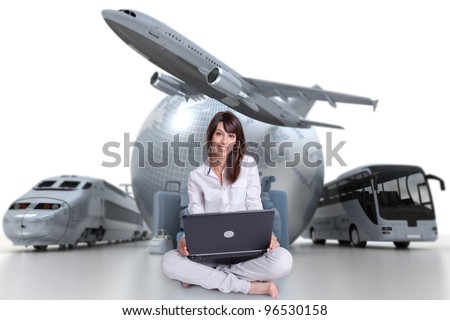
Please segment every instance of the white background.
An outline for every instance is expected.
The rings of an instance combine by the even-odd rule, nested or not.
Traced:
[[[375,114],[369,106],[339,105],[337,110],[322,102],[315,104],[308,119],[344,125],[345,130],[332,130],[334,147],[340,141],[347,141],[339,153],[348,166],[342,167],[336,161],[326,168],[326,182],[357,166],[374,163],[395,163],[420,165],[426,172],[440,176],[450,185],[450,175],[446,153],[449,121],[443,115],[450,109],[449,94],[450,55],[449,42],[450,19],[445,1],[245,1],[130,1],[27,1],[3,2],[0,23],[1,46],[0,55],[0,128],[2,137],[0,207],[5,211],[12,202],[43,178],[64,174],[87,175],[104,179],[115,184],[130,182],[130,167],[102,168],[102,161],[113,161],[103,154],[102,146],[109,141],[123,142],[124,133],[129,133],[133,142],[149,112],[165,95],[148,85],[150,77],[158,68],[138,55],[121,41],[104,22],[100,10],[130,8],[149,14],[170,26],[245,76],[303,86],[318,84],[325,89],[379,99],[379,106]],[[446,192],[441,192],[437,182],[431,183],[440,233],[450,233],[450,215]],[[322,144],[328,130],[317,128]]]

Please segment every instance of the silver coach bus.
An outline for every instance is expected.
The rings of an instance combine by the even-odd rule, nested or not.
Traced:
[[[338,240],[340,244],[353,244],[353,246],[362,248],[366,246],[367,241],[392,241],[397,248],[407,248],[411,241],[436,241],[438,234],[434,208],[428,180],[433,179],[440,181],[441,190],[445,190],[445,185],[443,180],[433,175],[426,175],[420,167],[407,165],[372,165],[355,169],[340,176],[335,180],[325,184],[320,202],[311,222],[303,233],[303,238],[311,238],[314,244],[324,244],[328,238]]]

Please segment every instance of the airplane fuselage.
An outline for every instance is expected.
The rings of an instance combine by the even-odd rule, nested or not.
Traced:
[[[262,119],[266,122],[276,125],[288,126],[289,119],[295,120],[299,115],[293,114],[285,114],[286,120],[282,122],[277,116],[281,112],[287,113],[274,105],[272,112],[262,109],[256,111],[237,100],[232,100],[224,94],[216,90],[207,83],[206,78],[212,68],[218,67],[237,77],[242,77],[239,73],[171,28],[157,20],[145,14],[136,12],[136,18],[122,11],[104,10],[103,15],[108,25],[122,40],[149,61],[181,80],[197,88],[206,95],[230,106],[237,111],[255,119]],[[245,90],[252,91],[252,85],[245,82]],[[296,126],[294,121],[291,126]]]
[[[157,72],[151,78],[151,84],[156,88],[170,95],[179,95],[187,98],[197,99],[201,96],[206,95],[223,103],[241,113],[251,118],[274,125],[301,128],[308,128],[312,125],[340,128],[340,126],[307,120],[305,118],[310,109],[317,100],[326,101],[335,108],[337,102],[372,105],[376,107],[377,102],[368,98],[328,91],[316,86],[311,88],[295,86],[248,78],[242,76],[224,63],[176,31],[156,19],[140,12],[128,10],[105,10],[101,13],[109,27],[126,43],[146,59],[171,74],[174,78]]]

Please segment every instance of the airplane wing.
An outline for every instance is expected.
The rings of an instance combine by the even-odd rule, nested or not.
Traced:
[[[286,101],[290,98],[300,98],[307,101],[313,102],[318,100],[323,101],[327,101],[331,106],[336,107],[337,102],[368,105],[372,105],[375,111],[378,101],[376,100],[372,100],[369,98],[346,94],[328,91],[324,90],[317,85],[311,88],[277,83],[268,81],[249,78],[242,78],[248,82],[259,88],[261,94],[267,98],[278,97]]]
[[[330,128],[337,129],[344,129],[344,127],[337,125],[326,123],[314,121],[304,119],[300,120],[300,119],[297,121],[299,129],[300,128],[309,128],[312,126],[317,126]]]
[[[180,91],[185,95],[186,100],[190,99],[189,98],[195,101],[198,101],[206,99],[205,98],[204,94],[195,88],[186,83],[180,81],[179,86]]]

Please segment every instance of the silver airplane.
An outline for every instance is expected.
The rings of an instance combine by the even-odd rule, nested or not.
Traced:
[[[187,100],[191,99],[196,100],[203,99],[205,95],[215,99],[243,114],[254,119],[274,125],[299,128],[308,128],[312,126],[319,126],[343,129],[341,126],[307,120],[305,118],[315,101],[319,100],[328,102],[331,106],[336,107],[337,102],[367,105],[372,105],[375,111],[378,101],[367,98],[324,90],[317,85],[311,88],[277,83],[244,77],[212,55],[176,31],[152,17],[134,10],[103,10],[102,15],[109,27],[127,44],[145,58],[175,77],[156,72],[152,76],[150,82],[154,87],[169,95],[178,95],[183,97]]]

